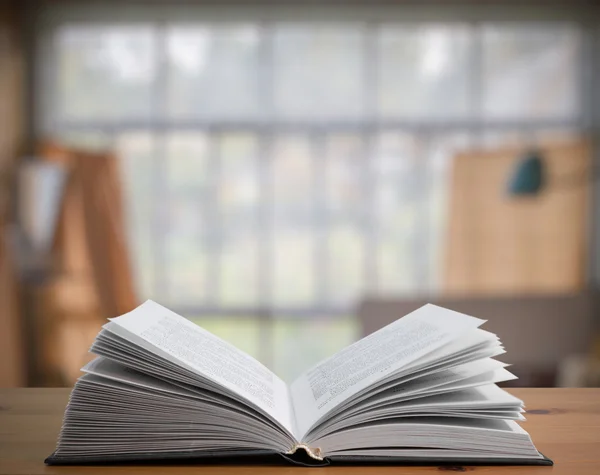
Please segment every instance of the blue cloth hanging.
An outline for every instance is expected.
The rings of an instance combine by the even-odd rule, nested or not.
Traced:
[[[541,153],[535,150],[530,150],[518,160],[508,184],[508,193],[512,196],[537,195],[543,188],[545,181],[545,175],[543,159]]]

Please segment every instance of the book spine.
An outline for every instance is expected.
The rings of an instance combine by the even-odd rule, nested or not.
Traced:
[[[286,454],[292,455],[296,453],[299,449],[303,449],[307,453],[309,457],[316,460],[323,461],[324,457],[320,448],[319,447],[313,448],[309,447],[308,445],[299,443],[294,445]]]

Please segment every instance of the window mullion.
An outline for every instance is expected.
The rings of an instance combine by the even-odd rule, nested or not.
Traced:
[[[167,174],[166,159],[166,142],[165,129],[153,131],[152,139],[153,149],[152,157],[153,163],[152,167],[153,173],[152,179],[154,204],[153,208],[152,231],[154,242],[154,287],[153,294],[158,298],[169,299],[169,285],[167,277],[167,246],[170,211],[169,183]],[[155,71],[152,111],[153,117],[164,117],[166,110],[167,79],[167,64],[166,23],[162,22],[157,24],[155,31]]]
[[[274,232],[272,220],[273,188],[272,166],[273,154],[273,131],[268,129],[265,125],[272,120],[274,99],[273,98],[273,38],[272,25],[266,22],[259,25],[259,69],[256,73],[260,76],[257,82],[261,114],[260,121],[264,126],[258,128],[259,134],[259,151],[257,164],[259,172],[259,202],[257,222],[257,228],[259,247],[259,260],[257,268],[258,292],[257,315],[259,319],[259,360],[269,367],[273,366],[275,346],[273,342],[273,288]]]
[[[220,188],[223,180],[221,165],[222,134],[220,130],[211,129],[207,131],[208,145],[208,155],[207,172],[209,187],[205,200],[204,206],[207,216],[208,229],[205,230],[207,248],[207,265],[205,269],[207,288],[207,304],[217,307],[221,304],[221,261],[223,242],[223,228],[221,218]]]
[[[329,251],[328,240],[330,228],[330,216],[327,209],[326,200],[327,195],[326,190],[327,183],[325,170],[327,157],[326,148],[326,137],[322,134],[313,134],[311,138],[312,168],[312,188],[311,192],[313,203],[313,249],[314,263],[313,267],[315,298],[313,302],[320,306],[325,306],[329,299],[329,282],[328,275]]]
[[[598,29],[590,25],[582,25],[579,36],[580,40],[579,58],[578,85],[579,97],[577,97],[577,108],[580,114],[576,118],[581,129],[586,132],[590,131],[594,124],[594,96],[596,93],[594,83],[597,66],[595,56],[594,58],[595,46],[595,30]]]
[[[376,156],[377,135],[380,130],[376,124],[375,127],[365,128],[362,135],[364,172],[362,176],[362,183],[364,199],[364,203],[362,215],[363,245],[363,260],[364,272],[363,289],[368,293],[377,289],[379,272],[378,268],[377,247],[378,235],[377,231],[376,206],[374,193],[376,188],[376,177],[374,171],[374,163]],[[378,124],[377,106],[379,89],[378,64],[379,60],[378,39],[380,25],[376,23],[368,23],[365,29],[363,56],[364,95],[364,115],[367,123]]]
[[[470,141],[475,144],[480,145],[483,143],[483,131],[481,126],[484,116],[484,110],[483,103],[485,95],[484,74],[483,70],[484,66],[483,61],[483,25],[480,23],[471,23],[471,45],[469,61],[468,65],[469,69],[469,75],[471,83],[469,89],[470,93],[469,98],[469,111],[470,115],[469,119],[472,124],[470,128]]]
[[[432,253],[432,248],[430,236],[431,193],[430,178],[431,171],[429,157],[429,152],[431,141],[431,136],[425,133],[421,133],[416,136],[417,146],[417,155],[415,159],[417,182],[416,187],[417,191],[413,198],[416,197],[414,204],[416,207],[416,220],[417,220],[413,237],[411,257],[415,271],[416,284],[415,289],[417,294],[429,293],[431,290],[432,277],[429,272],[429,265]]]
[[[260,152],[258,156],[259,178],[259,211],[258,222],[259,244],[260,248],[259,253],[258,277],[259,287],[259,306],[263,308],[272,305],[273,271],[274,250],[273,241],[273,229],[271,212],[273,203],[273,182],[272,178],[273,142],[273,131],[265,127],[258,128],[260,134],[259,141]],[[273,105],[273,41],[272,26],[268,23],[262,23],[259,29],[259,79],[257,83],[259,88],[257,92],[260,99],[262,115],[261,119],[265,124],[272,117]],[[261,311],[261,315],[269,313]]]

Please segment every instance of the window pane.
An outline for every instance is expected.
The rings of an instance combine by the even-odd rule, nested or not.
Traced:
[[[331,304],[340,305],[344,308],[352,308],[358,302],[362,295],[365,272],[364,233],[357,223],[341,222],[330,223],[327,239],[327,253],[328,261],[326,265],[328,299]]]
[[[293,26],[285,25],[276,27],[274,34],[274,91],[276,112],[283,117],[338,117],[343,118],[356,117],[361,113],[363,88],[361,67],[362,35],[359,27],[312,26]]]
[[[364,188],[363,184],[365,167],[367,163],[364,155],[365,151],[361,138],[354,135],[337,134],[329,136],[326,142],[326,153],[324,162],[325,172],[325,191],[326,201],[324,205],[330,216],[339,216],[360,219],[364,204]]]
[[[452,183],[451,174],[453,157],[459,152],[471,148],[474,139],[467,133],[457,133],[435,136],[428,140],[427,147],[426,163],[427,185],[427,201],[424,205],[426,209],[426,222],[422,223],[425,228],[423,233],[426,238],[422,244],[423,250],[428,258],[417,263],[428,266],[423,270],[427,288],[422,290],[441,291],[440,287],[442,279],[445,239],[447,235],[448,215],[450,210],[449,201]]]
[[[225,232],[222,241],[219,275],[219,304],[226,307],[247,306],[257,307],[259,287],[259,280],[258,259],[260,248],[259,238],[256,231],[252,229],[243,229],[237,232]]]
[[[313,208],[313,160],[311,154],[311,146],[308,138],[303,135],[288,135],[276,138],[273,146],[272,173],[271,179],[274,193],[273,203],[276,222],[284,224],[294,224],[299,221],[310,224]]]
[[[243,305],[258,305],[259,280],[258,258],[259,254],[259,224],[258,220],[260,192],[259,187],[258,151],[256,137],[248,134],[227,134],[220,141],[220,179],[218,208],[218,214],[223,234],[221,246],[219,301],[222,305],[230,306]]]
[[[304,136],[287,136],[278,138],[275,143],[272,163],[273,203],[273,252],[272,296],[274,305],[311,306],[315,295],[314,283],[314,259],[313,190],[313,166],[309,141]]]
[[[483,33],[484,83],[484,102],[483,107],[485,116],[491,118],[569,118],[575,116],[577,108],[579,35],[574,29],[567,27],[530,25],[524,26],[498,26],[486,26]]]
[[[154,31],[151,27],[137,26],[75,26],[62,28],[57,37],[57,97],[58,117],[67,120],[87,119],[91,120],[141,118],[147,118],[152,110],[152,87],[155,75],[155,66]]]
[[[273,371],[285,380],[291,382],[302,373],[315,364],[343,349],[358,338],[358,323],[353,316],[329,318],[324,317],[307,320],[289,319],[282,318],[277,320],[273,323],[274,361]]]
[[[254,135],[241,133],[229,133],[222,136],[219,141],[220,169],[220,181],[218,193],[219,214],[223,226],[234,230],[240,226],[253,226],[257,223],[259,202],[260,197],[259,182],[258,141]]]
[[[378,103],[380,114],[385,117],[407,117],[412,119],[425,117],[442,118],[467,115],[469,111],[469,54],[472,38],[470,31],[467,27],[434,25],[420,27],[395,25],[382,27],[379,38],[379,80]]]
[[[62,144],[66,146],[81,149],[95,151],[103,151],[110,150],[112,145],[110,135],[104,132],[98,131],[80,131],[71,130],[59,134],[59,138]]]
[[[135,278],[139,300],[150,298],[159,298],[155,293],[155,255],[157,247],[157,241],[153,231],[153,224],[156,202],[156,196],[154,187],[155,165],[155,142],[150,133],[142,132],[131,132],[118,135],[115,141],[115,147],[121,168],[125,207],[126,224],[128,233],[129,249],[132,255]]]
[[[179,118],[202,117],[236,119],[254,115],[259,111],[258,96],[258,29],[250,25],[235,25],[237,26],[205,27],[178,26],[169,28],[167,32],[167,57],[169,70],[168,93],[168,115]]]
[[[166,254],[165,282],[168,287],[168,299],[176,305],[203,304],[210,293],[209,282],[207,278],[208,254],[214,254],[218,248],[218,237],[211,232],[213,230],[206,207],[211,202],[216,184],[214,173],[209,166],[208,145],[208,137],[200,133],[174,133],[166,137],[166,185],[168,189],[168,201],[153,212],[162,214]]]
[[[326,145],[326,153],[324,162],[325,172],[324,180],[326,201],[323,205],[327,213],[326,234],[327,261],[325,267],[328,298],[330,303],[348,306],[355,304],[361,292],[364,279],[364,244],[362,224],[365,212],[364,169],[366,164],[364,147],[360,138],[350,135],[335,135],[328,138]]]
[[[423,143],[414,136],[407,134],[389,132],[379,136],[377,153],[373,162],[375,212],[377,241],[377,266],[379,274],[377,280],[378,291],[386,293],[404,294],[418,291],[418,279],[423,267],[424,247],[420,242],[420,252],[414,253],[419,235],[420,204],[425,199],[421,173],[418,161],[424,159]]]

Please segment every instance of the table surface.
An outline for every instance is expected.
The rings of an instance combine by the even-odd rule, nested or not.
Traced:
[[[11,474],[97,474],[109,472],[116,475],[169,473],[175,475],[194,473],[226,475],[236,473],[247,475],[261,474],[276,475],[291,473],[313,475],[317,472],[330,475],[392,474],[396,475],[438,473],[442,471],[475,472],[483,475],[506,474],[600,475],[600,389],[511,389],[511,393],[525,401],[528,412],[524,428],[528,431],[539,450],[556,462],[553,467],[538,466],[482,467],[461,466],[449,467],[400,467],[396,466],[376,467],[343,467],[309,468],[286,466],[277,467],[269,466],[167,466],[55,467],[44,466],[43,461],[54,449],[69,391],[68,389],[0,389],[0,475]]]

